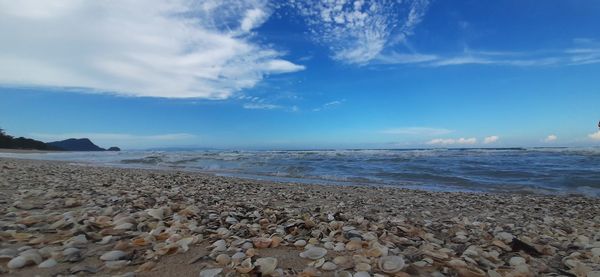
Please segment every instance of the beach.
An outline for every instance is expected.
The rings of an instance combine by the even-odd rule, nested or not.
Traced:
[[[600,276],[600,202],[598,198],[570,195],[547,195],[500,193],[436,192],[377,186],[347,186],[282,183],[250,180],[171,170],[126,169],[62,162],[0,158],[0,273],[9,276],[95,275],[100,276],[438,276]]]

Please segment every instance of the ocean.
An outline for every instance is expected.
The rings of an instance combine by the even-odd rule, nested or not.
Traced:
[[[325,150],[285,151],[237,151],[215,150],[189,151],[132,151],[110,152],[65,152],[28,154],[16,153],[0,153],[0,157],[7,157],[65,161],[116,167],[160,169],[174,169],[261,180],[339,185],[391,186],[438,191],[501,192],[555,194],[578,194],[600,198],[600,148],[507,148],[487,149],[402,149],[380,150]]]

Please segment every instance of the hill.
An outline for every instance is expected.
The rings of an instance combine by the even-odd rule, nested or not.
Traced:
[[[104,151],[106,150],[96,145],[87,138],[83,138],[79,139],[72,138],[66,140],[51,142],[47,143],[48,145],[62,149],[68,151]]]
[[[23,149],[46,150],[62,150],[62,149],[52,145],[49,145],[41,141],[23,137],[18,137],[16,138],[5,133],[3,129],[0,129],[0,148],[11,149]]]

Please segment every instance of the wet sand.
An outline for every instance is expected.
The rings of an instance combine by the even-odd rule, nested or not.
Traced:
[[[110,168],[74,165],[63,162],[21,160],[0,158],[0,272],[8,276],[96,275],[101,276],[200,276],[256,276],[260,274],[276,276],[587,276],[600,276],[600,201],[596,198],[562,196],[418,191],[386,187],[332,186],[263,182],[185,172]]]

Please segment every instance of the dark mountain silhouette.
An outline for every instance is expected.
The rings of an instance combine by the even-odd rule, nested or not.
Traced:
[[[59,148],[45,143],[44,142],[28,138],[20,137],[16,138],[5,133],[3,129],[0,129],[0,148],[11,149],[24,149],[47,150],[63,150]]]
[[[74,137],[69,139],[60,141],[51,142],[47,143],[48,145],[62,149],[68,151],[105,151],[105,149],[99,147],[93,143],[87,138],[75,139]]]
[[[118,147],[114,146],[113,147],[109,147],[106,151],[120,151],[122,150]]]

